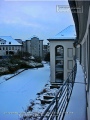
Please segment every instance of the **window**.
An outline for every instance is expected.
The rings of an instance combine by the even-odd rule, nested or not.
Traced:
[[[17,50],[17,46],[16,45],[15,50]]]
[[[68,54],[67,52],[68,56],[69,57],[71,57],[69,58],[73,57],[73,49],[72,48],[68,48],[68,52],[67,50]]]
[[[73,61],[72,60],[68,60],[68,68],[69,70],[73,69]]]
[[[12,50],[14,50],[14,46],[12,46]]]
[[[8,55],[8,51],[6,51],[6,55]]]
[[[8,47],[6,47],[6,50],[8,50]]]
[[[11,50],[11,47],[9,47],[9,50]]]
[[[11,44],[11,42],[8,43]]]
[[[4,46],[3,49],[4,50],[5,50]]]
[[[0,49],[1,51],[1,46]]]

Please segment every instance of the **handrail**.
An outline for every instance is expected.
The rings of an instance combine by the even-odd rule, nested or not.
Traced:
[[[63,120],[66,110],[67,107],[69,102],[70,97],[72,92],[75,79],[77,69],[77,65],[75,62],[75,65],[73,69],[70,73],[68,77],[63,83],[63,84],[59,89],[52,101],[42,115],[39,120]]]

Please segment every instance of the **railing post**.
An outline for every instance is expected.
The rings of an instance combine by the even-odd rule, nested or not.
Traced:
[[[58,120],[58,95],[56,98],[56,110],[55,117],[56,115],[56,120]]]
[[[67,104],[69,101],[69,97],[68,99],[69,93],[69,79],[68,77],[67,84]]]
[[[74,72],[76,71],[72,71],[72,87],[73,89],[74,79]]]

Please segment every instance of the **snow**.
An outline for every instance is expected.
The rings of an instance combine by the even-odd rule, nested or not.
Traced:
[[[36,35],[34,35],[32,36],[26,40],[31,40],[32,38],[36,38],[40,40],[42,40]]]
[[[50,81],[47,81],[49,82],[45,85],[44,89],[47,91],[44,93],[42,93],[43,90],[39,92],[43,94],[38,94],[36,99],[33,101],[31,99],[31,102],[29,106],[31,106],[33,108],[31,112],[30,110],[25,112],[26,113],[21,115],[21,120],[22,120],[23,117],[27,117],[27,120],[39,120],[43,113],[45,111],[49,104],[44,103],[46,104],[41,104],[41,100],[43,99],[43,96],[53,96],[53,98],[56,94],[58,90],[57,88],[50,89],[50,84],[51,86]],[[48,99],[52,101],[53,99],[54,98],[50,99]],[[34,105],[33,106],[32,105],[33,102]]]
[[[84,78],[84,74],[81,66],[77,60],[77,72],[75,81],[76,83],[75,82],[71,97],[69,103],[65,116],[64,120],[86,120],[86,95],[85,86],[84,82],[85,84]]]
[[[0,77],[0,84],[1,84],[7,80],[7,79],[12,77],[16,75],[20,72],[24,70],[25,69],[20,69],[15,72],[16,73],[4,75]]]
[[[1,42],[0,41],[0,45],[22,45],[19,43],[14,39],[10,36],[0,36]],[[7,42],[4,42],[4,44],[1,44],[3,41],[3,40]],[[11,42],[11,44],[8,43]]]
[[[71,25],[69,26],[60,32],[52,38],[50,38],[50,40],[57,39],[64,39],[62,40],[67,39],[75,39],[76,38],[76,34],[75,27],[74,25]]]
[[[21,116],[22,115],[25,113],[25,109],[26,110],[28,105],[30,105],[30,101],[35,99],[37,96],[36,94],[42,90],[47,82],[49,81],[50,72],[50,68],[48,64],[44,64],[44,67],[42,68],[35,69],[37,68],[31,69],[25,70],[25,71],[14,77],[9,80],[5,81],[5,77],[10,76],[12,75],[6,75],[1,77],[0,79],[0,83],[2,82],[4,83],[0,84],[0,108],[3,108],[1,109],[0,110],[0,120],[18,120]]]

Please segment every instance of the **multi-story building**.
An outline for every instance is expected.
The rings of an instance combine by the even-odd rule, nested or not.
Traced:
[[[38,37],[34,36],[24,42],[24,46],[26,47],[25,51],[26,49],[26,52],[28,52],[32,54],[32,56],[37,56],[42,58],[43,56],[43,40],[40,40]]]
[[[10,36],[0,36],[0,58],[6,57],[16,54],[17,52],[22,50],[22,44],[19,43],[14,39]]]
[[[73,45],[74,42],[76,37],[75,27],[72,25],[71,25],[59,33],[54,37],[50,39],[48,39],[50,42],[50,58],[51,74],[51,83],[59,82],[63,82],[63,80],[66,80],[68,76],[68,75],[71,71],[72,70],[75,63],[74,59],[75,53],[75,49]]]
[[[73,17],[75,24],[77,36],[76,41],[74,44],[74,45],[76,49],[76,58],[80,61],[80,65],[81,64],[83,69],[84,75],[86,86],[86,105],[87,109],[86,107],[85,111],[87,114],[87,118],[85,119],[90,120],[90,0],[82,0],[84,1],[80,0],[81,1],[75,0],[68,0],[69,2],[69,3]],[[83,120],[85,120],[84,118]],[[79,119],[79,116],[78,117]]]

